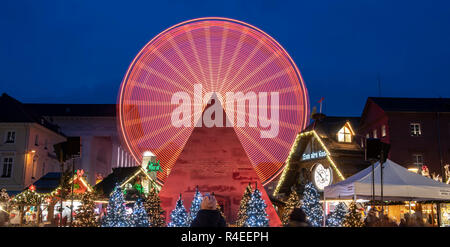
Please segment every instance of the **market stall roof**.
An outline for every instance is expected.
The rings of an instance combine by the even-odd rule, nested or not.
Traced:
[[[38,193],[49,193],[53,191],[59,186],[61,178],[61,173],[59,172],[49,172],[32,184],[35,186],[37,194]],[[24,188],[27,189],[29,188]]]
[[[109,197],[110,193],[114,190],[116,183],[122,184],[122,183],[130,178],[140,171],[141,171],[141,166],[136,166],[132,167],[123,167],[113,168],[113,172],[110,174],[100,182],[94,186],[94,190],[98,193],[106,197]]]
[[[442,183],[412,172],[388,159],[383,165],[383,197],[385,201],[394,200],[412,200],[416,201],[437,200],[450,200],[450,185]],[[358,199],[371,199],[372,193],[372,166],[369,167],[341,182],[325,187],[324,192],[325,199],[352,199],[356,197]],[[375,182],[375,190],[376,200],[379,200],[381,192],[380,185],[380,163],[376,162],[374,170]]]
[[[51,193],[56,191],[60,185],[61,177],[61,172],[49,172],[40,178],[40,179],[33,183],[34,188],[37,193]],[[92,187],[90,186],[86,180],[82,175],[74,174],[73,178],[71,179],[70,183],[75,179],[77,184],[78,182],[76,181],[80,181],[83,185],[88,191],[93,191]],[[29,187],[28,187],[23,190],[25,191],[29,189]],[[77,193],[76,189],[75,191],[74,189],[75,193]],[[80,180],[76,180],[76,179],[80,179]]]

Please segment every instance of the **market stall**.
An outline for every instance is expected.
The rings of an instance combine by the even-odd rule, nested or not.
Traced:
[[[440,205],[440,202],[446,202],[450,201],[450,185],[439,182],[412,172],[388,159],[383,165],[383,201],[403,201],[407,202],[408,208],[411,209],[410,203],[430,202],[431,201],[436,203],[436,207],[430,207],[431,212],[434,210],[440,211],[440,216],[443,218],[441,222],[449,221],[445,217],[448,213],[441,210],[446,208],[446,204]],[[374,171],[372,174],[372,166],[369,167],[341,182],[325,187],[324,192],[324,200],[337,200],[360,199],[371,200],[374,189],[375,200],[381,200],[381,167],[378,161],[374,166]]]

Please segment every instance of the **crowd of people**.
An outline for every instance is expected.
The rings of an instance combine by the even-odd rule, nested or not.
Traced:
[[[429,216],[427,222],[424,222],[422,212],[418,211],[411,214],[406,212],[398,224],[398,222],[390,218],[386,215],[373,209],[371,209],[368,214],[364,221],[366,227],[428,227],[433,225],[432,222],[431,216]]]

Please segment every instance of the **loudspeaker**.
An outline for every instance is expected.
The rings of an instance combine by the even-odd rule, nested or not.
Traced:
[[[68,157],[79,156],[81,155],[80,142],[80,137],[68,137],[67,140],[67,155]]]
[[[367,138],[366,140],[365,149],[365,159],[367,160],[374,159],[378,160],[380,158],[381,148],[380,142],[381,143],[380,139],[371,138]]]
[[[384,143],[383,141],[382,143],[380,139],[371,138],[367,138],[366,140],[365,159],[368,160],[372,159],[379,160],[383,163],[385,162],[388,156],[390,148],[390,144]]]

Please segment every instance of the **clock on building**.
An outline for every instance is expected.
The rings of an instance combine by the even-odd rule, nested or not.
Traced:
[[[322,164],[318,163],[314,167],[312,175],[312,180],[316,187],[319,191],[323,191],[324,188],[332,183],[333,178],[332,177],[332,172],[331,168],[325,168]]]

